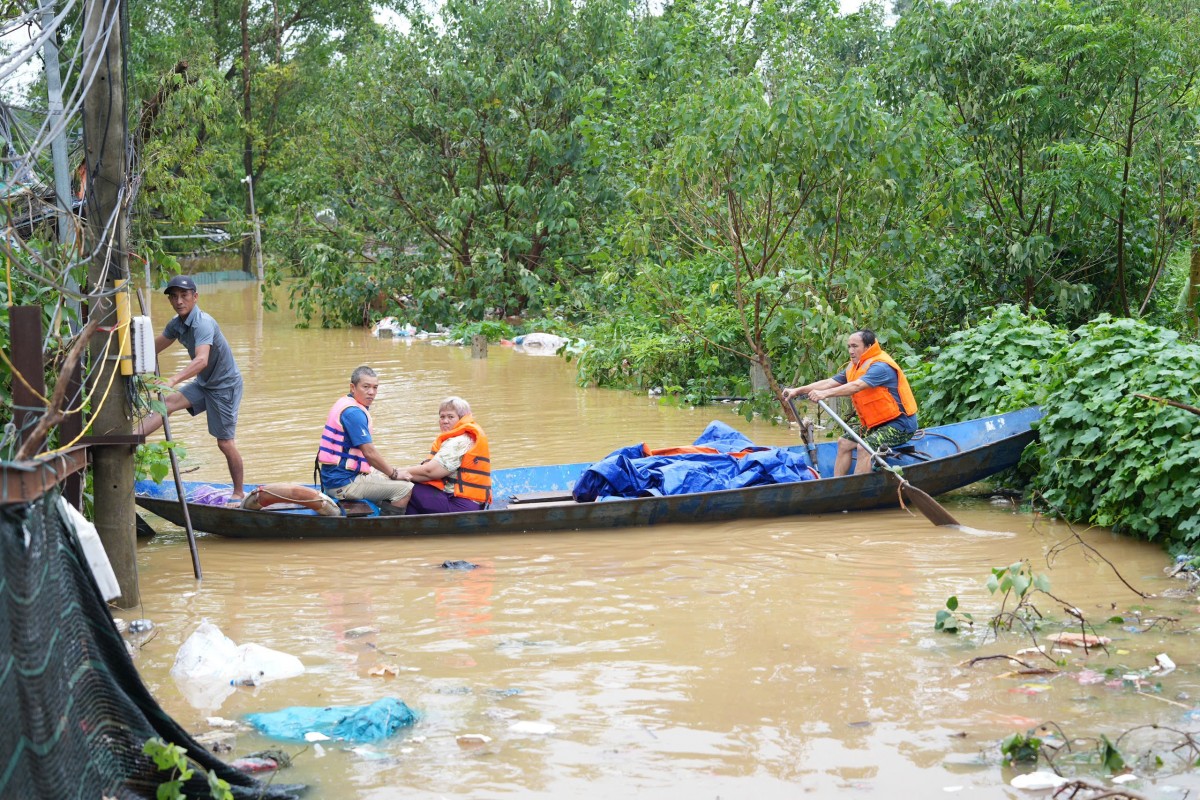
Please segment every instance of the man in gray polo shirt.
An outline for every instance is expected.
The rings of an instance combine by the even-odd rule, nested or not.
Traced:
[[[231,501],[240,501],[244,498],[243,475],[243,460],[236,446],[235,435],[239,407],[243,389],[243,382],[229,345],[215,320],[197,306],[198,293],[194,279],[180,274],[169,281],[165,293],[177,316],[169,321],[155,341],[156,354],[178,340],[186,349],[192,360],[166,382],[171,388],[180,387],[166,397],[167,414],[186,408],[192,416],[207,412],[208,429],[227,461],[232,481]],[[143,419],[137,433],[144,435],[156,430],[163,425],[162,415],[154,412]]]

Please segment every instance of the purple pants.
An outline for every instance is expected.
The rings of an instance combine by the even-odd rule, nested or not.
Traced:
[[[471,500],[455,496],[423,483],[415,483],[410,496],[405,515],[448,513],[481,510],[484,505]]]

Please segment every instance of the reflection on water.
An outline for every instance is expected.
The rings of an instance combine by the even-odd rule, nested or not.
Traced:
[[[171,526],[139,551],[143,612],[160,631],[136,657],[143,676],[159,701],[189,729],[203,733],[207,716],[235,717],[295,705],[361,704],[390,694],[422,712],[412,732],[353,752],[332,745],[320,759],[308,748],[282,780],[310,782],[317,798],[602,797],[622,792],[651,798],[834,796],[933,796],[961,788],[975,798],[1011,798],[995,749],[1002,737],[1052,719],[1076,737],[1111,736],[1146,722],[1188,729],[1187,712],[1197,692],[1192,598],[1137,598],[1102,564],[1073,547],[1046,567],[1046,552],[1070,532],[999,504],[959,501],[952,510],[972,531],[941,530],[902,511],[584,533],[379,540],[264,542],[200,538],[205,581],[194,583],[184,535]],[[679,410],[633,395],[575,387],[571,365],[493,347],[487,360],[472,361],[466,349],[375,339],[363,331],[298,330],[283,314],[262,314],[250,288],[203,290],[200,304],[220,321],[248,378],[239,436],[250,481],[306,479],[323,416],[359,362],[377,366],[384,380],[374,419],[388,457],[419,460],[436,431],[436,402],[449,393],[467,396],[493,440],[493,455],[503,466],[592,459],[637,440],[666,445],[690,441],[716,416],[764,444],[794,443],[788,429],[744,422],[725,409]],[[1031,645],[1029,636],[944,635],[932,631],[934,616],[952,594],[981,621],[1000,607],[983,586],[989,570],[1025,558],[1050,576],[1054,593],[1100,622],[1117,613],[1178,618],[1143,632],[1133,624],[1106,626],[1114,644],[1086,662],[1097,672],[1143,670],[1165,651],[1181,666],[1155,690],[1079,684],[1078,651],[1060,675],[999,678],[1012,664],[966,661]],[[218,708],[193,708],[168,673],[178,647],[205,617],[239,643],[255,642],[299,656],[309,671],[298,678],[238,690]],[[1155,594],[1182,586],[1161,573],[1168,560],[1156,547],[1091,530],[1084,534],[1135,586]],[[224,463],[200,421],[180,421],[175,433],[188,442],[196,479],[224,480]],[[235,756],[272,744],[243,732]],[[1066,615],[1045,597],[1038,608],[1053,620]],[[459,744],[465,732],[491,737],[484,745]],[[1138,791],[1172,797],[1162,785],[1133,784]],[[379,664],[399,667],[396,677],[372,676]],[[445,570],[443,561],[477,564],[474,570]],[[1200,780],[1187,776],[1168,782],[1197,790]]]

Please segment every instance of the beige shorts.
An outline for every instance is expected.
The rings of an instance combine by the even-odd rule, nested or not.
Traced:
[[[375,469],[370,472],[359,475],[350,484],[328,491],[335,499],[358,500],[370,500],[376,502],[389,502],[396,503],[405,499],[410,495],[413,486],[412,482],[392,480]]]

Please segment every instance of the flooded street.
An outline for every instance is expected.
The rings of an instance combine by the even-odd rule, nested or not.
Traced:
[[[1139,598],[1121,580],[1153,596],[1187,587],[1163,574],[1170,561],[1159,547],[1097,530],[1080,532],[1121,574],[1077,545],[1046,561],[1070,529],[986,500],[948,500],[969,532],[938,528],[902,510],[599,532],[341,541],[249,541],[201,535],[198,546],[205,580],[195,582],[183,531],[157,519],[160,535],[140,545],[141,607],[124,615],[152,619],[157,629],[134,657],[143,678],[163,707],[194,734],[210,730],[205,720],[304,705],[355,705],[395,696],[421,714],[413,730],[365,747],[282,745],[296,760],[277,780],[310,784],[310,798],[636,798],[940,797],[1009,798],[1032,796],[1006,785],[1016,772],[1001,765],[1000,741],[1051,720],[1084,752],[1141,724],[1192,731],[1191,710],[1200,697],[1194,596]],[[471,360],[470,349],[372,337],[368,330],[296,330],[289,312],[262,312],[253,283],[201,288],[200,306],[219,321],[247,380],[238,433],[248,483],[308,480],[324,416],[358,364],[371,364],[382,378],[373,412],[378,447],[395,463],[418,463],[437,432],[437,402],[449,393],[465,396],[488,435],[497,467],[598,459],[618,447],[643,441],[660,446],[690,443],[711,419],[722,419],[761,445],[795,444],[796,433],[764,422],[747,423],[726,406],[684,411],[632,394],[576,387],[572,364],[492,346],[487,359]],[[1005,661],[965,662],[1034,645],[1028,633],[986,637],[987,619],[1001,608],[983,585],[991,570],[1025,559],[1049,578],[1053,597],[1076,607],[1112,641],[1106,651],[1056,653],[1063,665],[1055,675],[1004,676],[1016,666]],[[238,643],[255,642],[299,657],[308,671],[299,677],[197,697],[168,674],[180,646],[205,618]],[[191,480],[228,481],[225,464],[201,418],[172,417],[175,436],[187,445]],[[1200,775],[1188,774],[1125,784],[1145,796],[1178,798],[1200,790]],[[933,631],[935,615],[954,594],[978,629],[954,636]],[[1061,605],[1042,593],[1034,603],[1047,620],[1039,642],[1069,619]],[[1179,669],[1138,684],[1121,676],[1144,670],[1167,652]],[[1136,775],[1150,739],[1138,734],[1120,744]],[[229,759],[278,743],[244,731]],[[153,296],[154,324],[160,330],[171,312],[161,295]],[[162,356],[165,375],[186,361],[177,345]],[[399,667],[395,678],[370,675],[380,664]],[[473,571],[441,568],[456,559],[473,563]],[[1104,680],[1078,681],[1085,665]],[[1049,659],[1022,656],[1038,667],[1054,667]],[[463,734],[482,734],[486,742],[461,743]]]

